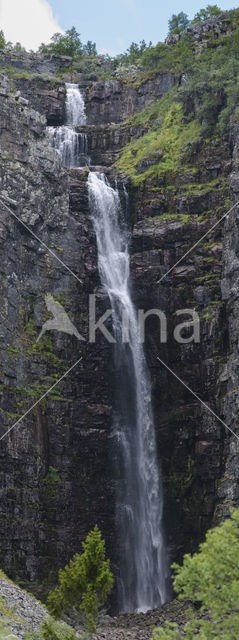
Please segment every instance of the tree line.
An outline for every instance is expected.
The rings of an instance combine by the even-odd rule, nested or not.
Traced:
[[[206,9],[201,9],[195,16],[192,21],[190,21],[187,14],[182,11],[178,14],[173,14],[168,23],[169,27],[169,34],[178,34],[192,25],[196,24],[197,22],[201,22],[206,20],[212,17],[220,15],[223,11],[216,5],[207,5]]]
[[[84,44],[81,39],[80,35],[74,25],[63,34],[56,32],[52,37],[49,44],[42,43],[38,49],[38,53],[47,54],[55,54],[63,56],[68,56],[74,59],[79,59],[83,57],[97,57],[98,54],[95,42],[89,40]],[[169,34],[177,34],[186,29],[191,25],[197,22],[201,22],[213,16],[221,15],[221,9],[216,5],[207,5],[206,9],[201,9],[195,16],[191,22],[186,14],[183,11],[178,14],[173,14],[169,21]],[[144,39],[137,43],[133,42],[124,53],[118,55],[113,59],[118,63],[133,63],[144,55],[146,51],[150,50],[154,47],[151,41],[147,44]],[[18,41],[14,46],[11,42],[7,42],[2,29],[0,32],[0,49],[9,49],[14,52],[26,54],[26,50]],[[103,57],[111,57],[107,55]]]

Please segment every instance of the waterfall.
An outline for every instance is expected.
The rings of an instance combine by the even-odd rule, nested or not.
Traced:
[[[52,140],[52,145],[61,155],[63,164],[65,167],[74,168],[85,166],[89,164],[87,134],[77,133],[72,127],[64,126],[55,128],[53,127],[47,127]]]
[[[155,608],[167,600],[167,585],[168,565],[162,526],[163,497],[160,467],[158,461],[152,408],[149,376],[143,346],[139,341],[137,315],[136,310],[132,302],[129,284],[130,268],[130,260],[128,246],[128,230],[123,218],[118,190],[111,187],[103,174],[90,172],[88,180],[89,203],[97,240],[98,254],[98,266],[102,284],[108,292],[112,310],[113,330],[116,343],[115,349],[116,389],[115,394],[114,429],[119,455],[116,521],[119,538],[120,559],[119,604],[122,612],[145,611]],[[122,340],[122,317],[127,320],[128,328],[124,329],[124,338],[128,335],[128,341]]]
[[[69,167],[81,167],[89,164],[87,136],[85,133],[77,133],[74,127],[77,125],[86,125],[86,120],[84,100],[77,84],[66,83],[66,125],[58,127],[48,127],[48,131],[51,138],[51,144],[61,155],[64,166]]]
[[[66,90],[67,94],[66,101],[66,121],[68,125],[82,125],[86,124],[86,120],[84,100],[82,95],[77,84],[66,83]]]

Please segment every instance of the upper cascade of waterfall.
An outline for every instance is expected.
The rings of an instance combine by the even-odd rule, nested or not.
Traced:
[[[86,120],[85,107],[84,100],[79,88],[78,84],[66,83],[66,93],[67,91],[66,100],[66,125],[82,125],[86,124]]]
[[[86,123],[85,105],[83,96],[77,84],[66,83],[66,124],[59,127],[48,127],[52,145],[59,153],[61,155],[64,166],[70,168],[79,168],[90,164],[90,159],[88,155],[88,142],[86,133],[78,133],[75,129],[76,126],[84,126]]]
[[[168,587],[169,567],[164,539],[162,522],[163,506],[163,494],[160,465],[158,460],[149,376],[143,345],[140,343],[137,312],[132,300],[129,283],[130,263],[128,244],[128,231],[125,223],[118,190],[113,188],[104,175],[91,171],[88,178],[89,203],[97,241],[98,253],[98,264],[101,281],[107,292],[111,303],[113,330],[115,341],[115,360],[116,378],[114,404],[114,420],[113,431],[117,453],[117,473],[116,494],[117,498],[116,521],[121,552],[120,563],[120,574],[118,586],[120,610],[124,612],[145,612],[166,602],[168,598]]]

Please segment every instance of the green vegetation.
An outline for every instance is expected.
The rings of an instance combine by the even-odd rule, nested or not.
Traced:
[[[163,51],[166,57],[169,52],[169,46],[159,42],[154,48],[151,42],[147,45],[144,39],[138,44],[133,42],[125,53],[118,55],[115,59],[115,63],[131,64],[137,62],[145,68],[145,64],[152,56],[157,58],[159,53],[161,58]],[[182,11],[178,14],[173,14],[169,21],[169,35],[178,34],[184,31],[192,24],[203,21],[214,16],[220,15],[223,11],[216,5],[207,5],[206,9],[203,9],[199,11],[191,22],[186,14]],[[173,64],[174,58],[172,54],[171,61]],[[179,42],[179,51],[181,46]]]
[[[172,174],[179,170],[184,165],[185,170],[185,155],[188,151],[188,148],[193,146],[199,141],[201,128],[199,123],[195,120],[188,122],[184,121],[182,105],[174,100],[174,92],[170,92],[164,98],[151,108],[146,109],[151,122],[150,132],[126,145],[118,163],[119,170],[130,176],[134,185],[138,185],[143,180],[151,176],[157,177],[166,172]],[[139,174],[140,165],[144,160],[149,160],[152,166]],[[144,118],[145,112],[141,112],[140,117]]]
[[[112,69],[105,64],[105,60],[104,56],[98,56],[93,58],[89,56],[84,56],[73,62],[72,71],[72,75],[76,70],[76,72],[84,74],[84,78],[88,80],[97,81],[103,81],[108,79],[112,77]]]
[[[26,53],[26,49],[18,42],[14,45],[13,46],[12,42],[7,42],[4,34],[3,30],[0,30],[0,49],[5,49],[5,48],[9,49],[13,52],[22,54]]]
[[[15,607],[8,607],[6,604],[5,598],[0,598],[0,640],[15,640],[16,636],[11,632],[11,622],[17,622],[23,625],[25,624],[25,621],[15,613]],[[0,577],[10,582],[10,580],[5,576],[0,569]]]
[[[16,640],[16,636],[12,634],[10,629],[6,627],[5,623],[1,621],[0,622],[0,640]]]
[[[4,74],[13,80],[20,80],[35,81],[33,80],[42,81],[46,81],[50,82],[53,87],[60,82],[58,78],[54,75],[45,73],[39,74],[37,73],[31,74],[27,71],[23,69],[19,69],[10,65],[0,67],[0,73]]]
[[[70,626],[66,624],[61,622],[56,622],[53,618],[49,617],[42,623],[39,631],[31,633],[26,635],[26,640],[76,640],[76,637],[74,631]],[[1,635],[0,639],[1,640]]]
[[[39,52],[44,54],[48,53],[53,54],[72,57],[73,59],[77,59],[84,55],[87,56],[97,57],[96,44],[90,41],[88,41],[84,46],[81,41],[80,35],[74,26],[71,29],[67,30],[65,34],[56,33],[52,36],[50,44],[45,44],[43,43],[40,45]]]
[[[180,12],[179,14],[173,14],[168,24],[169,24],[169,34],[177,34],[186,29],[190,24],[188,17],[184,12]]]
[[[175,571],[174,586],[180,600],[190,599],[202,615],[201,619],[191,610],[190,620],[185,624],[183,631],[186,639],[191,640],[221,640],[238,640],[239,616],[238,602],[239,596],[239,510],[234,508],[231,512],[231,518],[225,521],[219,526],[209,531],[206,536],[206,541],[200,545],[200,551],[192,556],[188,554],[184,557],[183,566],[173,565]],[[172,623],[154,631],[153,640],[180,640],[182,634],[177,624]]]
[[[7,582],[12,583],[12,580],[9,578],[7,576],[0,568],[0,578],[2,578],[7,581]]]
[[[165,480],[166,484],[170,487],[170,493],[173,497],[177,497],[183,500],[187,491],[192,485],[195,478],[195,472],[196,474],[195,465],[195,461],[189,455],[186,464],[186,469],[183,471],[177,471],[173,467],[168,476]]]
[[[59,490],[60,478],[57,470],[51,466],[50,465],[48,472],[43,481],[45,491],[45,495],[48,509],[54,510],[53,509],[57,507],[56,506],[56,498],[58,490]]]
[[[201,22],[210,18],[221,14],[222,10],[216,5],[207,5],[206,9],[201,9],[195,16],[191,24],[194,24],[198,22]]]
[[[139,59],[140,65],[138,77],[134,82],[136,86],[166,71],[172,72],[179,87],[171,89],[161,100],[155,101],[140,113],[129,119],[129,123],[136,126],[141,125],[147,132],[140,138],[137,133],[124,148],[116,168],[131,177],[133,186],[138,186],[146,179],[156,179],[164,174],[168,187],[172,182],[172,176],[177,172],[193,169],[196,154],[205,147],[214,144],[224,136],[228,136],[228,126],[232,113],[239,101],[239,10],[228,11],[228,19],[231,23],[231,27],[223,37],[218,32],[217,37],[211,32],[205,33],[203,45],[199,52],[191,34],[187,33],[174,45],[159,43],[154,47],[147,47]],[[221,10],[215,5],[208,5],[204,19],[209,15],[216,15]],[[187,81],[181,85],[182,72]],[[238,119],[238,108],[235,115]]]
[[[223,46],[215,50],[214,47],[214,41],[210,42],[211,46],[204,48],[200,56],[196,58],[192,66],[192,73],[189,74],[188,86],[180,90],[180,98],[185,108],[189,98],[193,103],[193,110],[197,119],[203,126],[205,137],[214,129],[218,127],[218,132],[225,130],[227,126],[232,112],[233,106],[237,104],[239,99],[239,52],[238,48],[239,36],[239,22],[237,30],[229,37],[224,39]]]
[[[123,63],[132,64],[140,60],[140,59],[146,51],[152,47],[152,43],[151,40],[147,46],[147,44],[144,39],[138,43],[132,42],[130,46],[128,48],[123,54],[119,54],[114,60],[118,63],[116,64]]]
[[[110,570],[109,560],[105,560],[105,545],[100,532],[96,525],[94,530],[89,533],[83,545],[84,552],[80,555],[77,553],[64,570],[59,571],[59,585],[55,590],[50,592],[47,603],[50,613],[58,619],[67,608],[74,606],[78,606],[86,614],[88,632],[94,632],[96,628],[96,621],[99,608],[104,604],[113,585],[113,576]]]
[[[190,22],[187,14],[182,11],[178,14],[173,14],[169,22],[169,34],[178,34],[186,29],[190,26],[198,22],[201,22],[210,18],[221,14],[222,10],[216,5],[207,5],[206,9],[202,9],[195,15],[194,19]]]
[[[5,37],[3,31],[4,30],[0,30],[0,49],[4,49],[6,45],[6,42]]]

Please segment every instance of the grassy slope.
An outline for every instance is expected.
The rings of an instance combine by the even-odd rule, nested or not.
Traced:
[[[190,37],[174,45],[159,44],[148,50],[140,60],[140,69],[138,79],[134,81],[135,87],[147,79],[166,71],[175,72],[175,88],[171,90],[160,100],[154,102],[140,113],[130,118],[127,122],[136,125],[143,125],[147,132],[141,137],[135,136],[123,150],[116,168],[131,177],[133,186],[139,186],[142,182],[165,175],[167,184],[173,184],[173,175],[195,169],[195,152],[201,152],[203,145],[227,138],[230,118],[234,110],[236,117],[239,110],[233,109],[239,100],[239,9],[228,13],[230,24],[226,35],[214,39],[209,33],[205,37],[205,45],[199,56],[195,48],[195,43]],[[179,80],[182,72],[186,72],[188,77],[187,86],[183,87],[179,86]]]

